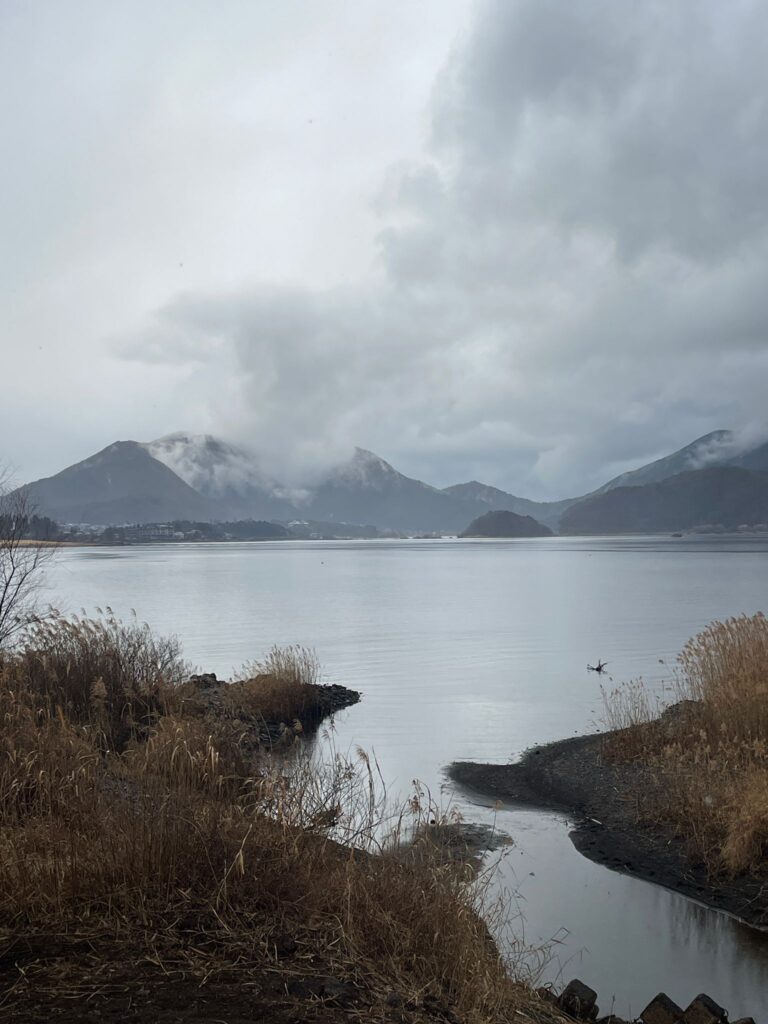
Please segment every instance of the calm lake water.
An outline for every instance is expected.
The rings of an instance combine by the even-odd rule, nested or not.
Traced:
[[[375,754],[391,793],[407,795],[415,778],[454,804],[468,820],[492,822],[515,840],[501,860],[496,883],[510,892],[519,915],[512,926],[532,945],[555,940],[545,978],[580,976],[599,991],[601,1009],[634,1015],[661,989],[683,1004],[704,990],[730,1009],[732,1020],[747,1013],[768,1021],[768,937],[670,892],[597,866],[576,853],[568,837],[569,822],[560,816],[511,807],[495,811],[447,786],[443,768],[454,759],[508,762],[530,745],[601,728],[600,679],[585,666],[602,657],[616,683],[641,676],[660,691],[671,678],[675,656],[687,639],[714,618],[768,609],[768,539],[684,538],[302,542],[63,550],[48,574],[48,599],[65,612],[108,606],[123,617],[133,610],[158,631],[176,633],[193,664],[224,677],[274,644],[302,643],[317,648],[327,679],[362,690],[363,701],[336,718],[334,743],[341,752],[360,746]]]

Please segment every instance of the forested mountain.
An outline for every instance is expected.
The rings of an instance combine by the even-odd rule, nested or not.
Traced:
[[[156,522],[175,519],[211,520],[218,517],[218,506],[186,483],[172,471],[149,454],[141,444],[133,441],[118,441],[90,457],[54,475],[27,485],[31,504],[39,514],[48,516],[60,523],[92,523],[110,525],[132,522]]]
[[[539,502],[513,495],[497,488],[474,481],[444,488],[444,492],[462,500],[492,510],[507,510],[522,516],[530,516],[542,523],[552,526],[556,526],[563,511],[577,499],[566,499],[550,502]]]
[[[707,527],[720,527],[731,530],[743,525],[768,524],[768,473],[756,473],[734,466],[719,466],[678,474],[662,481],[638,486],[623,486],[583,499],[565,512],[561,519],[560,532],[569,534],[650,533],[679,531]]]
[[[405,531],[459,531],[475,513],[475,506],[471,503],[400,473],[384,460],[370,451],[357,448],[351,460],[332,472],[314,491],[306,507],[313,518],[332,520],[342,519]]]
[[[486,513],[471,522],[461,535],[462,537],[497,538],[516,538],[552,536],[552,531],[548,528],[529,516],[522,516],[507,510],[500,510]]]

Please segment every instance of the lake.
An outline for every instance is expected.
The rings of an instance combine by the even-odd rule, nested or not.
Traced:
[[[545,979],[580,977],[599,991],[601,1011],[635,1015],[661,989],[683,1004],[705,990],[737,1016],[768,1014],[768,937],[673,893],[595,865],[577,853],[568,839],[568,821],[562,816],[506,806],[496,810],[449,789],[442,769],[454,759],[507,762],[531,745],[601,728],[601,685],[612,685],[585,668],[603,658],[614,684],[641,676],[661,693],[672,677],[675,657],[686,640],[713,619],[768,609],[768,538],[744,537],[556,538],[508,541],[439,540],[166,545],[63,549],[48,572],[45,598],[68,613],[108,606],[123,617],[134,611],[158,632],[177,634],[191,663],[225,677],[275,644],[299,643],[317,648],[325,678],[363,691],[363,701],[336,717],[332,743],[343,753],[360,746],[376,756],[391,794],[407,795],[415,778],[471,820],[491,822],[515,841],[501,857],[495,884],[509,892],[517,915],[511,925],[531,945],[553,942]]]

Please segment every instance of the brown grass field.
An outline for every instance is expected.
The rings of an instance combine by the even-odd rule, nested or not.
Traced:
[[[403,860],[387,830],[390,818],[377,784],[376,769],[362,753],[353,760],[254,753],[237,716],[187,715],[183,692],[187,671],[175,641],[155,638],[147,627],[107,618],[94,621],[56,617],[34,625],[21,648],[0,654],[0,1019],[32,1021],[244,1021],[355,1020],[501,1022],[559,1019],[554,1010],[510,974],[511,962],[491,941],[480,911],[487,913],[483,881],[467,865],[431,856]],[[264,714],[291,715],[318,673],[312,654],[292,649],[273,652],[233,686],[233,698]],[[435,811],[416,800],[410,809],[416,822]]]
[[[637,761],[650,768],[652,781],[638,808],[643,819],[670,826],[687,841],[691,856],[703,862],[711,875],[765,872],[768,847],[768,619],[761,613],[713,623],[687,643],[679,657],[674,689],[677,704],[660,716],[640,681],[605,695],[606,725],[621,732],[605,741],[603,755],[611,761]]]

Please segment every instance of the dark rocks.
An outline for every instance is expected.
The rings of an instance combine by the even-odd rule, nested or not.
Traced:
[[[683,1017],[685,1024],[723,1024],[727,1019],[727,1012],[707,995],[702,993],[693,1000],[686,1010]]]
[[[683,1017],[683,1010],[664,993],[659,993],[640,1014],[643,1024],[679,1024]]]
[[[596,1004],[597,993],[578,979],[574,979],[565,988],[557,1000],[557,1004],[560,1009],[579,1020],[594,1020],[599,1012]]]
[[[245,746],[255,749],[284,748],[291,745],[300,734],[314,730],[324,719],[345,708],[359,702],[361,696],[359,692],[337,684],[309,684],[306,689],[306,697],[301,707],[297,709],[293,718],[287,722],[278,718],[267,718],[250,710],[246,700],[241,708],[233,697],[233,688],[238,685],[217,679],[215,673],[202,673],[190,677],[179,691],[187,711],[193,714],[228,720],[243,729]]]
[[[197,691],[208,689],[221,685],[215,673],[202,673],[204,674],[193,675],[187,680],[187,684],[192,690]]]
[[[359,702],[361,698],[361,693],[339,684],[315,685],[315,700],[302,713],[301,718],[302,722],[311,724],[334,713]]]

